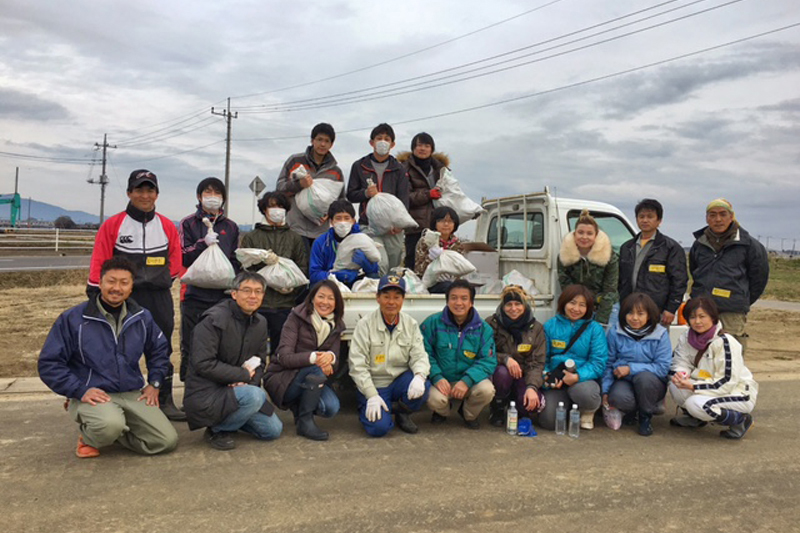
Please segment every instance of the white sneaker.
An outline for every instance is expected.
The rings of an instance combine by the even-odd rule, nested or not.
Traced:
[[[593,411],[591,412],[582,412],[580,416],[580,429],[591,430],[594,428],[594,418],[595,412]]]

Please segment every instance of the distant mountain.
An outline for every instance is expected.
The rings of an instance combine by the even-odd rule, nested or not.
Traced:
[[[28,219],[29,213],[31,218],[43,221],[53,222],[60,216],[68,216],[77,224],[95,224],[99,222],[99,216],[82,211],[73,211],[64,209],[58,206],[34,200],[30,202],[30,212],[29,209],[29,200],[26,198],[21,198],[21,208],[20,219],[24,221]],[[10,220],[10,204],[2,204],[0,207],[0,219],[5,220]]]

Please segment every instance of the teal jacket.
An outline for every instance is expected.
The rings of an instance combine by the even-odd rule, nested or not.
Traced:
[[[467,386],[471,387],[482,380],[491,378],[497,365],[493,330],[473,309],[471,317],[460,332],[449,311],[446,307],[442,312],[429,316],[420,326],[426,351],[430,360],[430,381],[434,384],[443,378],[451,382],[464,381]]]
[[[547,321],[544,326],[547,343],[547,353],[545,365],[545,373],[553,370],[561,363],[570,358],[575,361],[576,367],[580,382],[600,379],[603,375],[608,357],[608,347],[604,327],[593,320],[567,353],[562,352],[572,337],[586,320],[581,319],[574,323],[564,316],[559,314]]]

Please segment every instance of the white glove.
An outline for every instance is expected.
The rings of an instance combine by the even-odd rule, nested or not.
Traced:
[[[407,391],[407,395],[410,400],[413,400],[422,397],[425,391],[425,379],[419,375],[415,375],[409,385]]]
[[[207,246],[211,246],[213,244],[217,244],[218,242],[218,235],[216,232],[212,231],[208,231],[205,237],[204,236],[204,240]]]
[[[382,410],[386,410],[388,413],[388,408],[385,402],[379,395],[375,395],[367,400],[366,409],[366,417],[370,422],[374,422],[381,419],[382,415]]]
[[[440,256],[443,251],[442,247],[432,247],[431,249],[430,247],[428,254],[428,258],[432,261],[436,259]]]

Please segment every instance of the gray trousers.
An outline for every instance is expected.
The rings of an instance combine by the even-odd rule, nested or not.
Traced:
[[[559,401],[563,403],[569,413],[572,404],[577,404],[580,413],[594,412],[600,407],[602,399],[600,385],[594,380],[590,381],[580,382],[568,387],[564,386],[560,389],[549,389],[544,391],[545,403],[545,407],[542,412],[538,414],[538,423],[543,429],[554,430],[555,428],[556,412]]]
[[[615,380],[609,391],[609,404],[623,412],[628,413],[640,411],[646,414],[653,414],[656,410],[659,403],[666,395],[667,386],[666,382],[651,372],[645,371],[637,374],[630,379]]]

